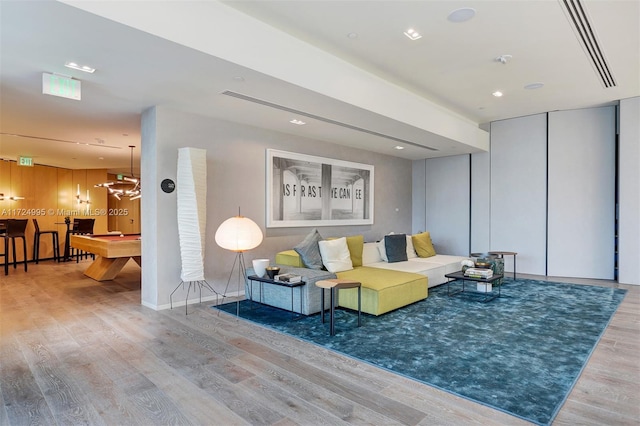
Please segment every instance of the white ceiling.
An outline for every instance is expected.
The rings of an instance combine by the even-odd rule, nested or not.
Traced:
[[[370,109],[365,106],[377,95],[357,87],[341,96],[268,72],[278,60],[282,63],[308,62],[313,54],[322,61],[353,67],[353,75],[386,84],[399,99],[420,98],[427,105],[436,104],[444,116],[475,126],[495,120],[550,111],[601,105],[640,95],[640,1],[581,0],[617,85],[605,89],[564,10],[564,0],[448,1],[291,1],[173,2],[172,7],[180,9],[180,16],[162,26],[164,38],[122,24],[111,10],[124,4],[131,9],[130,26],[138,19],[150,19],[161,2],[70,2],[81,8],[95,9],[114,21],[56,1],[4,1],[0,2],[0,96],[0,158],[15,159],[19,155],[32,155],[37,163],[70,168],[106,168],[116,172],[129,171],[130,145],[134,145],[136,175],[140,149],[140,113],[153,105],[163,105],[218,118],[413,159],[478,151],[479,147],[429,129],[410,115],[429,115],[434,109],[415,110],[412,102],[385,114],[384,107]],[[271,64],[234,60],[245,35],[257,35],[275,32],[298,39],[300,51],[275,51]],[[82,81],[82,101],[42,95],[42,72],[66,74]],[[223,17],[203,15],[201,8],[215,4],[215,11],[226,11],[236,19],[244,18],[251,31],[243,28],[213,40],[201,25]],[[460,7],[475,7],[477,16],[465,23],[449,23],[446,15]],[[93,75],[65,68],[63,63],[71,60],[97,68]],[[411,26],[424,36],[412,42],[401,33]],[[208,44],[226,47],[227,55],[208,55]],[[262,101],[257,103],[222,94],[230,91]],[[527,91],[525,84],[543,82],[544,88]],[[505,53],[513,56],[505,65],[494,59]],[[308,123],[297,127],[287,122],[296,117]],[[505,92],[501,99],[490,95],[495,89]],[[185,34],[201,41],[193,44],[186,42]],[[331,75],[327,71],[316,66],[318,75]],[[393,150],[394,145],[405,145],[405,151]],[[330,89],[331,81],[322,83]]]

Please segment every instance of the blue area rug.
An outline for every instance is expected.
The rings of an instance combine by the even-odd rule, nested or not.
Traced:
[[[624,297],[627,290],[520,279],[506,281],[502,288],[502,297],[487,303],[480,303],[476,295],[466,293],[448,297],[446,285],[430,289],[429,297],[425,300],[378,317],[363,315],[361,328],[357,328],[357,314],[352,311],[336,310],[336,335],[330,338],[328,319],[322,325],[318,313],[293,322],[290,312],[254,303],[252,309],[247,301],[241,302],[240,316],[267,327],[311,342],[497,409],[538,424],[549,424],[560,409],[614,313]],[[231,303],[217,307],[235,315],[237,304]]]

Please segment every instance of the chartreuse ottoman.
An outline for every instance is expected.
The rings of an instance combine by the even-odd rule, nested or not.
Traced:
[[[363,312],[377,316],[427,298],[428,290],[427,277],[423,275],[363,266],[352,270],[336,273],[337,278],[358,281],[362,283],[361,296],[361,308]],[[358,297],[356,289],[340,291],[338,305],[347,308],[357,310],[358,304]]]

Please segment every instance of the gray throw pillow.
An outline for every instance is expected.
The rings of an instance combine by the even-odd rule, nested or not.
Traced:
[[[305,267],[312,269],[321,270],[323,269],[323,265],[318,243],[322,238],[316,228],[306,236],[304,240],[294,247],[294,249],[299,255]]]
[[[406,234],[395,234],[391,235],[385,235],[385,247],[388,260],[389,263],[404,261],[408,260],[407,256],[406,247]]]

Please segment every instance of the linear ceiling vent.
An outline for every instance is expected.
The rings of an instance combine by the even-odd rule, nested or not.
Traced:
[[[231,91],[225,91],[221,94],[228,96],[266,106],[280,110],[303,116],[330,124],[380,137],[417,147],[427,149],[433,151],[438,151],[438,149],[413,142],[403,139],[370,130],[344,123],[334,120],[298,110],[246,95]]]
[[[585,49],[602,81],[605,88],[615,87],[616,84],[607,62],[603,54],[597,39],[580,0],[562,0],[568,14],[574,26],[580,41]]]

